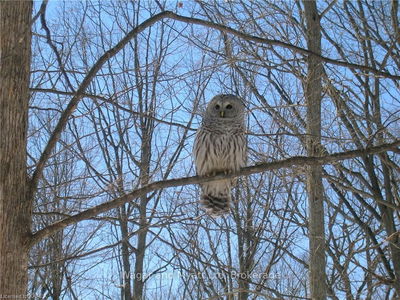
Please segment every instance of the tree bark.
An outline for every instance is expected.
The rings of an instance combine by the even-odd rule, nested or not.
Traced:
[[[120,217],[119,215],[120,223],[121,237],[122,241],[121,246],[121,252],[123,272],[123,282],[122,295],[121,299],[128,300],[132,300],[131,285],[131,267],[130,260],[129,241],[129,237],[128,216],[124,204],[120,208]]]
[[[321,165],[308,166],[307,179],[307,186],[309,214],[309,249],[310,253],[309,264],[309,274],[311,298],[320,300],[326,298],[326,282],[325,267],[326,263],[325,254],[324,212],[323,200],[322,169]],[[305,96],[307,108],[307,154],[310,156],[321,156],[321,109],[322,87],[321,79],[323,72],[322,63],[318,56],[312,55],[308,55],[308,71],[305,89]],[[308,50],[321,56],[321,30],[319,17],[315,1],[303,1],[307,33],[306,31]]]
[[[31,202],[27,195],[26,143],[27,137],[27,130],[31,45],[31,32],[30,27],[32,7],[32,1],[0,1],[0,8],[0,114],[0,198],[0,295],[8,298],[25,297],[27,290],[27,270],[29,246],[31,217]]]

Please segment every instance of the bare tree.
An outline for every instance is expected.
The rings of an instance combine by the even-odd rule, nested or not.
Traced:
[[[314,299],[326,299],[325,261],[324,200],[324,194],[322,182],[322,166],[309,166],[307,172],[307,184],[309,215],[308,227],[309,233],[309,248],[310,254],[309,265],[310,287],[310,296]],[[307,65],[308,70],[304,95],[306,100],[307,110],[307,115],[306,119],[307,127],[307,154],[311,156],[317,156],[321,155],[321,114],[322,84],[321,79],[323,72],[323,68],[320,60],[315,56],[309,55]],[[306,24],[307,41],[308,49],[314,53],[321,55],[321,41],[320,18],[317,8],[316,1],[303,1]]]
[[[31,247],[31,292],[42,296],[84,298],[96,295],[111,299],[147,298],[282,299],[331,297],[335,299],[396,298],[398,294],[399,163],[398,90],[398,2],[360,2],[316,2],[200,1],[191,3],[153,2],[44,2],[34,4],[31,85],[28,144],[28,158],[14,151],[16,166],[23,166],[27,187],[27,207],[12,210],[19,216],[6,215],[7,224],[25,226],[25,249],[21,239],[2,246],[0,252],[15,247],[20,251],[15,261],[25,257]],[[219,174],[211,178],[192,177],[191,145],[205,102],[219,92],[236,93],[245,100],[248,113],[249,166],[234,174]],[[197,183],[241,175],[230,216],[216,220],[207,218],[197,205]],[[20,118],[15,107],[4,114],[19,122],[19,129],[26,128],[27,100],[18,102]],[[17,137],[5,124],[4,142]],[[6,159],[10,159],[12,150],[7,143]],[[42,295],[39,281],[45,284]]]
[[[1,144],[0,153],[0,161],[1,165],[0,178],[0,285],[1,294],[7,297],[23,297],[26,293],[28,259],[32,201],[28,198],[27,157],[26,151],[27,141],[27,133],[29,90],[29,82],[31,34],[30,26],[32,9],[32,1],[2,1],[0,5],[1,22],[0,59],[1,78],[0,99],[0,106],[2,115],[0,129]]]

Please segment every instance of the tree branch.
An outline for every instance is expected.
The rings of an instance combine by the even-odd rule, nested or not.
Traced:
[[[63,112],[55,128],[52,133],[46,146],[39,160],[35,170],[31,178],[29,185],[29,195],[32,199],[34,192],[35,192],[40,178],[41,178],[45,164],[49,158],[69,118],[76,108],[79,102],[83,97],[85,91],[97,73],[106,61],[115,55],[134,37],[158,21],[166,17],[166,13],[160,13],[148,19],[136,27],[132,30],[112,48],[104,53],[91,68],[85,77],[74,95]]]
[[[262,44],[266,44],[286,48],[302,54],[315,56],[319,58],[324,62],[340,66],[352,68],[370,72],[376,75],[396,80],[400,80],[400,76],[385,72],[380,71],[364,65],[354,64],[329,58],[322,56],[300,47],[277,40],[263,38],[247,34],[232,28],[205,20],[177,15],[170,11],[164,11],[148,19],[133,29],[112,48],[105,52],[90,69],[72,98],[63,112],[55,128],[52,133],[46,146],[38,162],[35,170],[31,178],[29,186],[29,195],[31,198],[36,190],[39,180],[42,176],[44,167],[52,152],[61,134],[64,129],[69,118],[76,108],[79,102],[83,97],[85,91],[97,73],[106,61],[118,53],[129,41],[147,28],[159,21],[168,18],[187,23],[200,25],[215,29],[232,34],[247,41],[251,41]]]
[[[298,156],[278,161],[261,163],[243,168],[238,172],[230,174],[220,173],[211,177],[203,177],[195,176],[175,179],[165,180],[154,182],[135,190],[128,194],[110,201],[101,204],[72,216],[66,218],[44,228],[38,231],[31,236],[30,246],[34,245],[43,239],[72,224],[88,219],[117,207],[153,191],[170,187],[174,187],[202,183],[210,181],[236,177],[239,176],[250,175],[262,172],[283,168],[289,168],[293,166],[316,165],[330,164],[337,161],[389,151],[397,151],[400,146],[400,139],[394,142],[368,148],[336,153],[318,157],[310,157]]]
[[[279,40],[263,38],[245,33],[224,25],[215,23],[205,20],[178,15],[170,11],[166,11],[160,14],[165,14],[165,17],[173,19],[179,21],[192,24],[202,25],[207,27],[216,29],[223,32],[228,33],[243,39],[243,40],[255,42],[261,44],[265,44],[275,46],[277,46],[295,51],[295,52],[316,57],[327,63],[335,65],[340,66],[351,68],[373,73],[375,75],[376,75],[396,80],[400,80],[400,75],[394,75],[388,72],[384,72],[368,66],[346,62],[326,57],[313,52],[304,48],[299,47]]]

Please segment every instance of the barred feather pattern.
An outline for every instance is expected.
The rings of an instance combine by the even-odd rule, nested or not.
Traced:
[[[203,123],[196,135],[193,152],[196,166],[197,174],[201,176],[211,176],[219,172],[234,172],[245,166],[246,160],[246,149],[245,126],[242,114],[236,118],[225,119],[206,116],[203,119]],[[229,213],[231,200],[231,191],[236,179],[224,179],[201,184],[201,195],[200,202],[208,214],[212,216],[218,216]]]

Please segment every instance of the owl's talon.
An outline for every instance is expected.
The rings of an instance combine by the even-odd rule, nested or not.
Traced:
[[[233,173],[233,171],[231,170],[225,170],[224,173],[224,175],[229,175]]]

